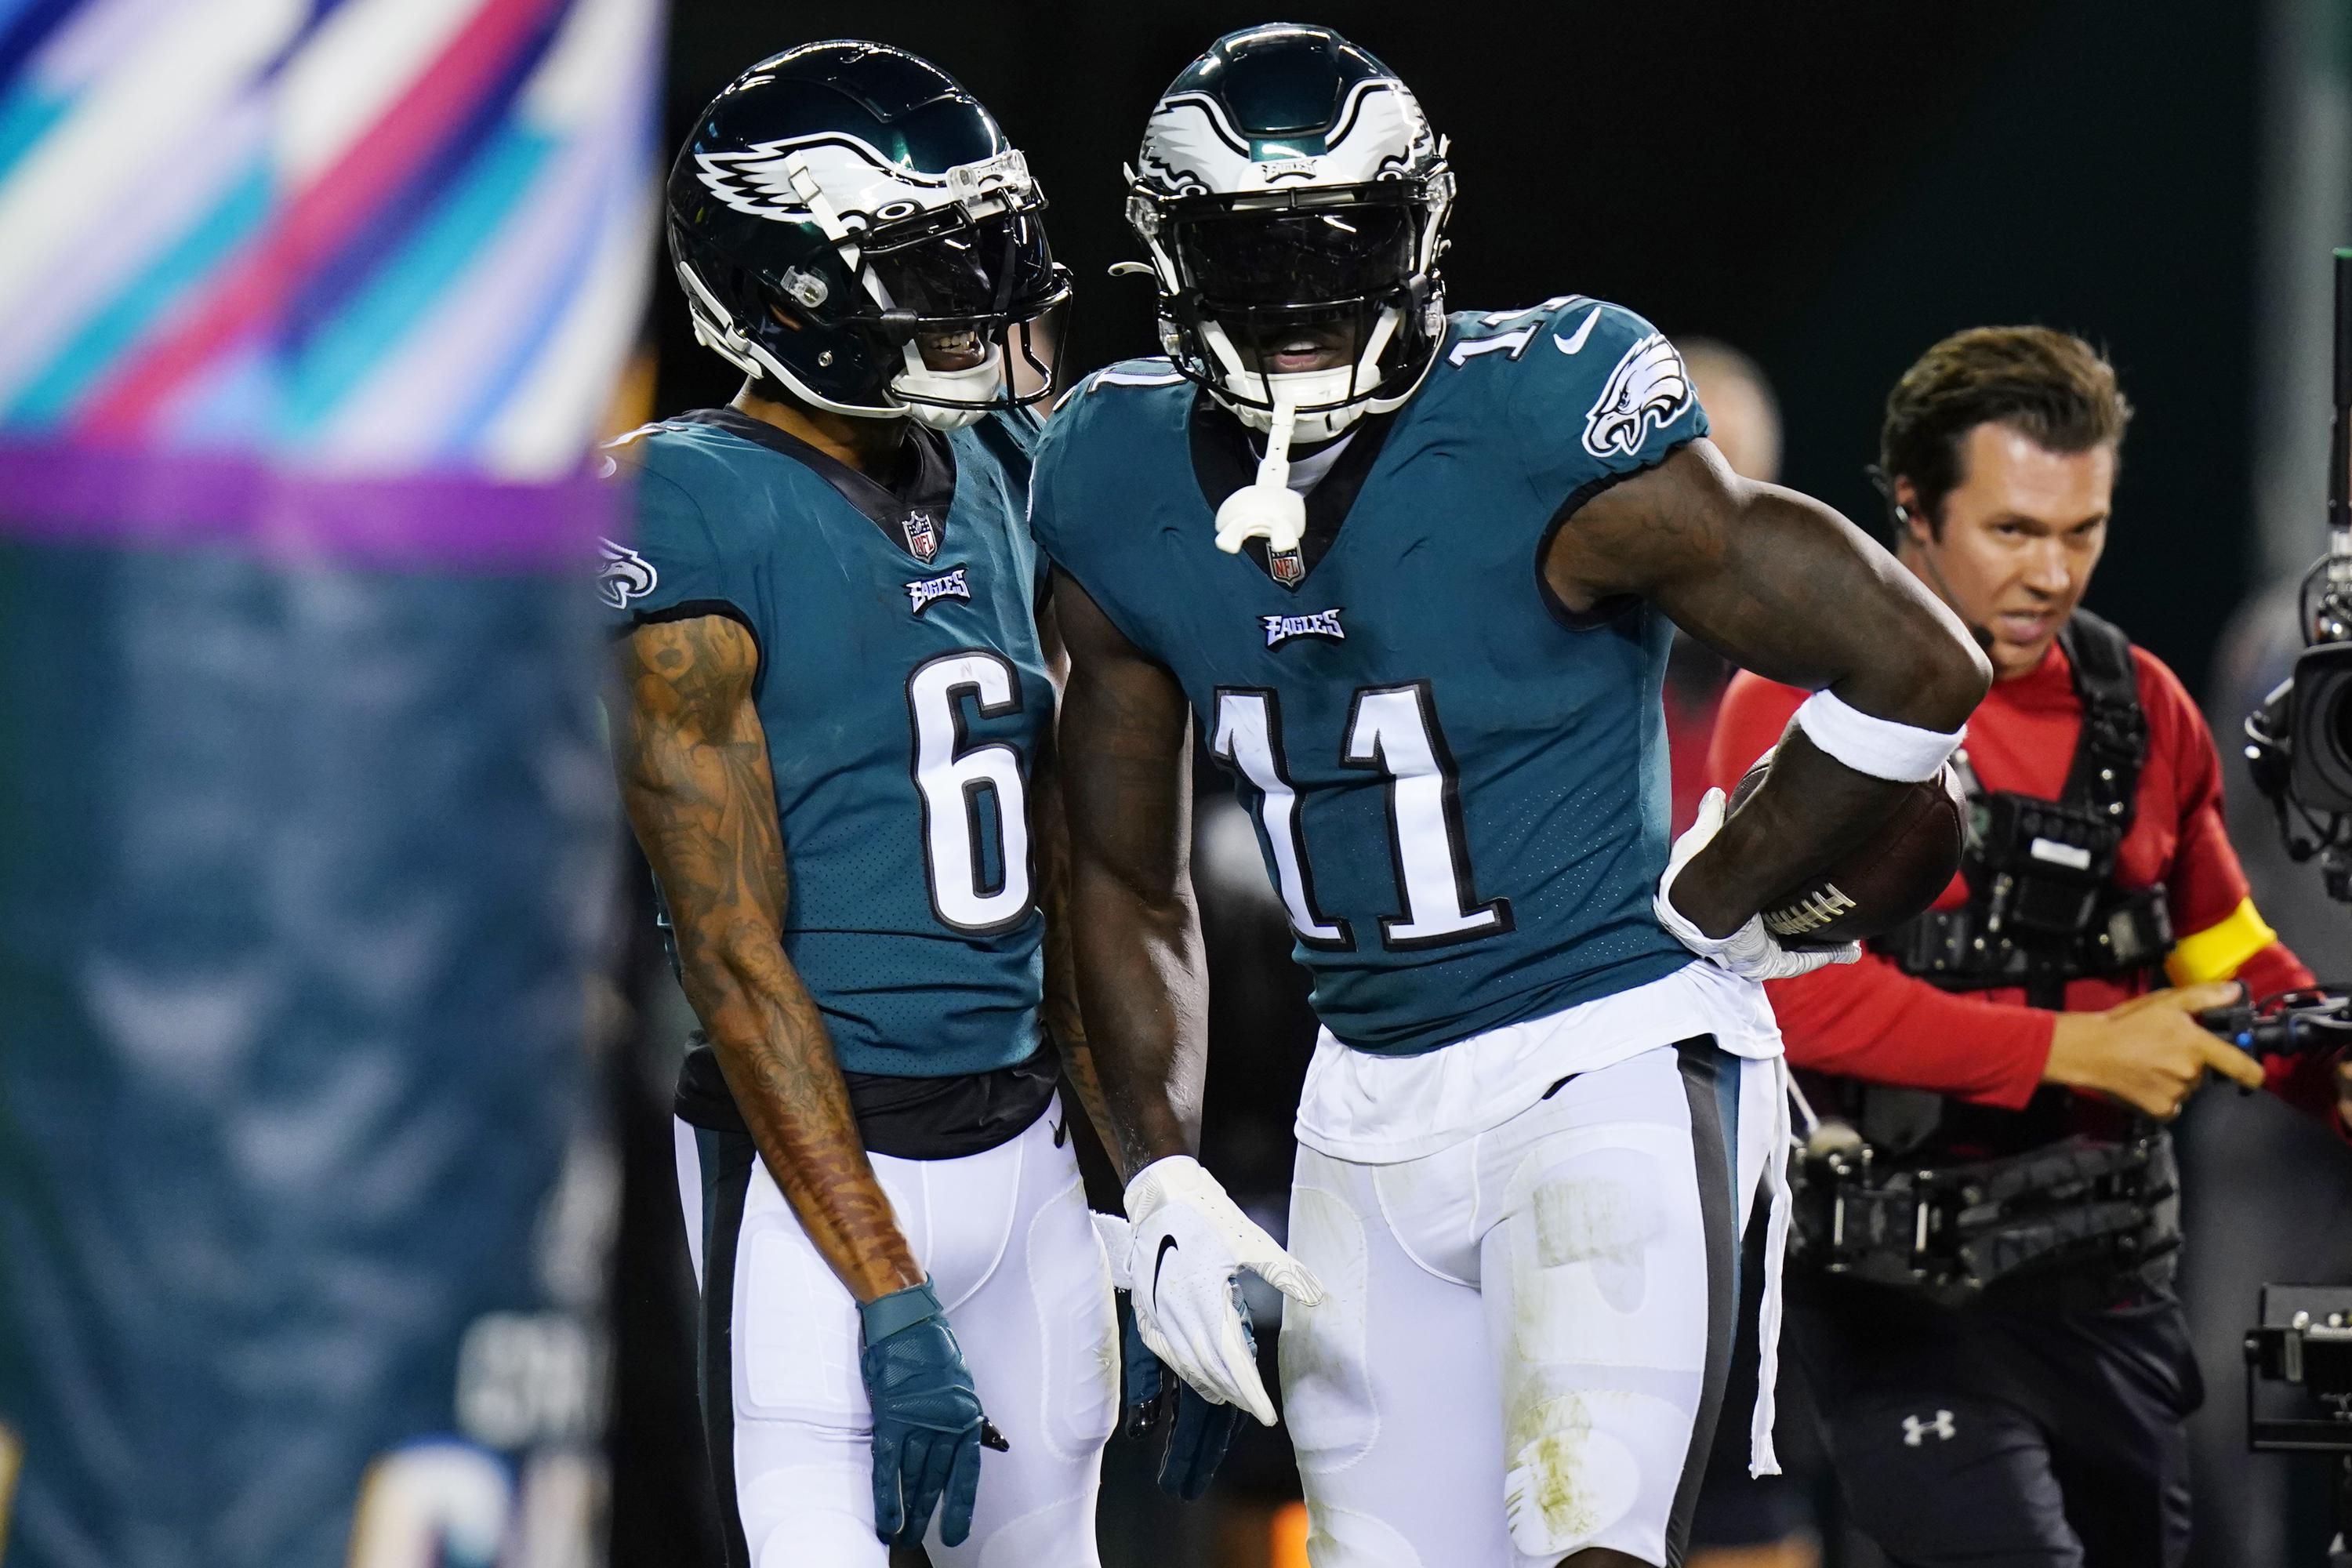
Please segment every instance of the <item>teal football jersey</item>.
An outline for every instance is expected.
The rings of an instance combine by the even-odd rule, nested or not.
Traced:
[[[989,1072],[1028,1058],[1040,1047],[1041,917],[1034,891],[1026,805],[1028,772],[1055,706],[1034,624],[1043,568],[1023,520],[1034,421],[1024,414],[995,416],[943,438],[923,432],[921,473],[897,495],[758,420],[721,408],[652,425],[612,448],[616,463],[635,470],[635,535],[608,545],[600,592],[617,631],[646,621],[716,613],[740,620],[759,646],[756,708],[764,729],[790,878],[783,949],[823,1012],[845,1070],[900,1078]]]
[[[1551,526],[1602,487],[1654,465],[1707,427],[1677,353],[1642,319],[1613,305],[1571,297],[1520,311],[1454,315],[1427,381],[1398,413],[1361,425],[1309,499],[1309,544],[1299,555],[1224,554],[1213,543],[1216,505],[1251,474],[1235,423],[1161,361],[1128,362],[1084,382],[1051,418],[1038,449],[1031,521],[1040,544],[1137,647],[1172,671],[1255,822],[1270,876],[1288,911],[1318,1016],[1339,1039],[1366,1051],[1410,1055],[1664,977],[1692,957],[1656,924],[1650,902],[1667,855],[1668,782],[1661,690],[1671,625],[1644,604],[1580,624],[1548,594],[1537,563]]]

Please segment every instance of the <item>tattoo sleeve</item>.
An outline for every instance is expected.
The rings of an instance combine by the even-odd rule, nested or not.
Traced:
[[[1071,579],[1056,573],[1053,595],[1072,665],[1060,724],[1060,775],[1070,852],[1070,931],[1080,1004],[1115,1141],[1112,1151],[1129,1175],[1160,1157],[1195,1150],[1206,1058],[1206,983],[1198,917],[1191,889],[1189,712],[1181,689],[1169,672],[1136,649]]]
[[[1832,690],[1858,710],[1939,732],[1958,730],[1984,694],[1990,669],[1958,621],[1904,566],[1832,509],[1794,491],[1738,479],[1704,438],[1596,496],[1557,527],[1540,566],[1546,584],[1569,610],[1584,613],[1626,595],[1649,598],[1685,630],[1738,664],[1789,684]],[[1675,883],[1675,903],[1708,934],[1734,931],[1776,893],[1864,838],[1899,802],[1904,787],[1846,768],[1793,729],[1777,753],[1767,782]]]
[[[821,1254],[860,1301],[922,1282],[925,1275],[900,1232],[864,1150],[833,1047],[816,1005],[783,952],[781,930],[790,886],[764,735],[751,696],[758,653],[749,631],[730,618],[712,616],[642,626],[616,646],[614,764],[626,813],[664,892],[674,926],[684,985],[767,1168]]]

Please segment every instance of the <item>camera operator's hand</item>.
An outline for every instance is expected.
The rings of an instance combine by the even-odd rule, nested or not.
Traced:
[[[2200,1084],[2208,1068],[2252,1089],[2263,1088],[2265,1071],[2259,1061],[2208,1031],[2196,1019],[2200,1011],[2236,1004],[2242,992],[2235,983],[2214,983],[2154,992],[2099,1013],[2066,1013],[2057,1016],[2042,1079],[2108,1096],[2159,1121],[2169,1121]]]
[[[2347,1130],[2352,1130],[2352,1057],[2337,1060],[2335,1068],[2335,1079],[2336,1093],[2336,1109],[2338,1119]]]

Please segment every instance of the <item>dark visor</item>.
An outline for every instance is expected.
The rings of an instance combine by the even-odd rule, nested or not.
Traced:
[[[1053,268],[1041,228],[1031,212],[1001,213],[975,224],[961,221],[905,237],[880,230],[864,248],[865,260],[887,292],[895,308],[926,321],[989,322],[1001,314],[1018,321],[1034,313],[1034,305],[1051,287]]]
[[[1180,220],[1174,230],[1174,248],[1192,288],[1212,305],[1307,305],[1382,295],[1407,282],[1413,271],[1417,236],[1412,211],[1402,206],[1354,205],[1339,211],[1296,210],[1214,214]]]

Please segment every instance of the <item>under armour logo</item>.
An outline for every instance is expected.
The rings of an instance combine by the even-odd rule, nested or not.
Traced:
[[[1927,1435],[1933,1433],[1941,1440],[1948,1441],[1956,1436],[1953,1411],[1938,1408],[1932,1422],[1923,1422],[1917,1415],[1907,1415],[1903,1419],[1904,1439],[1906,1446],[1916,1447],[1922,1447]]]

